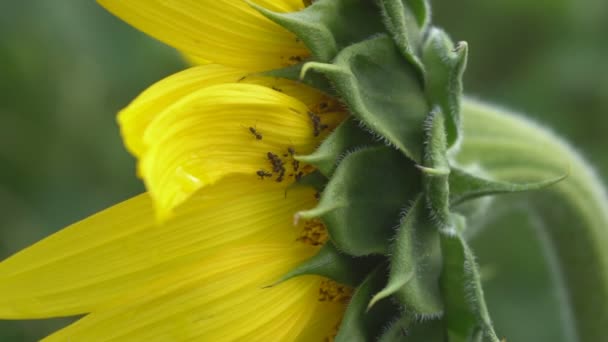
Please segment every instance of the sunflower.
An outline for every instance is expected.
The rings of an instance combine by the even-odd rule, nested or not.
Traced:
[[[0,318],[15,319],[85,315],[77,322],[47,337],[45,341],[235,341],[319,341],[332,340],[351,294],[350,288],[318,275],[307,275],[279,281],[291,270],[317,253],[329,237],[323,224],[317,219],[303,220],[293,225],[293,213],[316,206],[317,190],[295,184],[314,169],[295,157],[311,153],[347,113],[334,99],[294,81],[256,75],[252,72],[290,66],[307,57],[309,53],[298,37],[261,15],[245,2],[226,0],[201,1],[99,0],[100,4],[127,22],[197,60],[207,60],[213,63],[193,67],[164,79],[147,89],[119,114],[118,119],[126,148],[138,159],[138,175],[143,179],[148,191],[72,225],[18,253],[0,263]],[[305,4],[298,0],[263,1],[255,3],[278,13],[303,9]]]

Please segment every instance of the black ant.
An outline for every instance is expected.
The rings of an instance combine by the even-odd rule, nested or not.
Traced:
[[[313,123],[314,135],[316,138],[320,133],[321,131],[329,127],[327,126],[329,125],[323,124],[321,122],[321,118],[313,112],[309,111],[308,113],[309,117]]]
[[[284,181],[283,180],[286,171],[284,165],[283,161],[279,158],[279,156],[271,152],[267,152],[267,157],[269,160],[272,166],[273,170],[273,172],[279,173],[279,175],[276,180],[278,182]]]
[[[270,161],[273,168],[273,172],[281,172],[281,170],[284,170],[283,162],[279,157],[279,156],[271,152],[268,152],[267,155],[268,160]]]
[[[257,176],[259,176],[262,181],[265,177],[271,177],[272,175],[273,174],[262,169],[261,169],[256,172]]]
[[[284,169],[280,171],[279,175],[276,180],[276,182],[282,182],[285,174],[285,170]]]
[[[249,127],[248,130],[255,136],[256,140],[262,140],[263,136],[262,135],[257,129],[253,127]]]

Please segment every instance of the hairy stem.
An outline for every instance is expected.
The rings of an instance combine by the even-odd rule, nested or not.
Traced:
[[[554,134],[519,115],[468,99],[463,102],[464,139],[461,147],[453,156],[453,163],[483,170],[486,174],[503,180],[520,181],[548,179],[566,173],[570,174],[567,179],[547,189],[530,194],[530,208],[542,218],[543,236],[556,255],[551,266],[558,271],[564,283],[565,293],[574,318],[575,341],[599,341],[605,338],[605,325],[608,320],[608,235],[608,197],[602,184],[590,166],[575,150]]]

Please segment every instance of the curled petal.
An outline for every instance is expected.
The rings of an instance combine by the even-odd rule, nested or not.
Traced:
[[[118,118],[124,142],[128,150],[137,157],[141,156],[145,148],[142,140],[145,131],[154,118],[169,106],[195,91],[214,85],[239,82],[256,84],[265,86],[274,90],[282,92],[298,99],[308,106],[312,108],[321,103],[328,103],[332,101],[320,92],[313,89],[285,79],[251,75],[245,71],[216,64],[208,64],[190,68],[170,76],[156,83],[147,89],[118,114]]]
[[[170,216],[173,209],[182,203],[200,189],[232,174],[249,175],[251,181],[274,181],[281,182],[295,179],[300,170],[292,155],[311,153],[326,133],[344,117],[343,113],[326,113],[322,115],[313,115],[304,103],[279,91],[255,84],[232,83],[212,86],[198,90],[180,99],[155,116],[145,129],[142,140],[144,151],[140,158],[138,170],[156,204],[158,217],[162,220]]]
[[[144,132],[148,125],[158,114],[175,102],[198,89],[218,84],[238,81],[247,74],[241,70],[212,64],[194,67],[170,76],[158,82],[144,91],[126,108],[119,113],[118,118],[124,142],[129,151],[136,156],[140,156],[144,149],[142,138]]]

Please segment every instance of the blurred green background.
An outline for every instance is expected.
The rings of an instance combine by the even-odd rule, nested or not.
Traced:
[[[123,149],[114,114],[151,83],[186,66],[176,52],[120,22],[91,1],[62,0],[54,1],[0,1],[0,260],[62,227],[142,191],[143,187],[134,175],[134,161]],[[448,31],[455,40],[467,40],[470,46],[469,65],[465,79],[467,94],[523,112],[567,138],[596,168],[603,179],[608,179],[608,140],[605,135],[608,124],[608,2],[601,0],[504,0],[484,1],[463,0],[459,1],[434,1],[434,22]],[[475,245],[482,269],[487,271],[486,290],[499,334],[509,337],[509,341],[560,341],[562,333],[557,325],[556,308],[546,266],[541,259],[537,240],[524,217],[514,214],[509,221],[503,220],[481,234]],[[60,320],[22,322],[0,321],[0,341],[34,341],[68,321]],[[512,245],[504,242],[517,235],[520,239]]]

